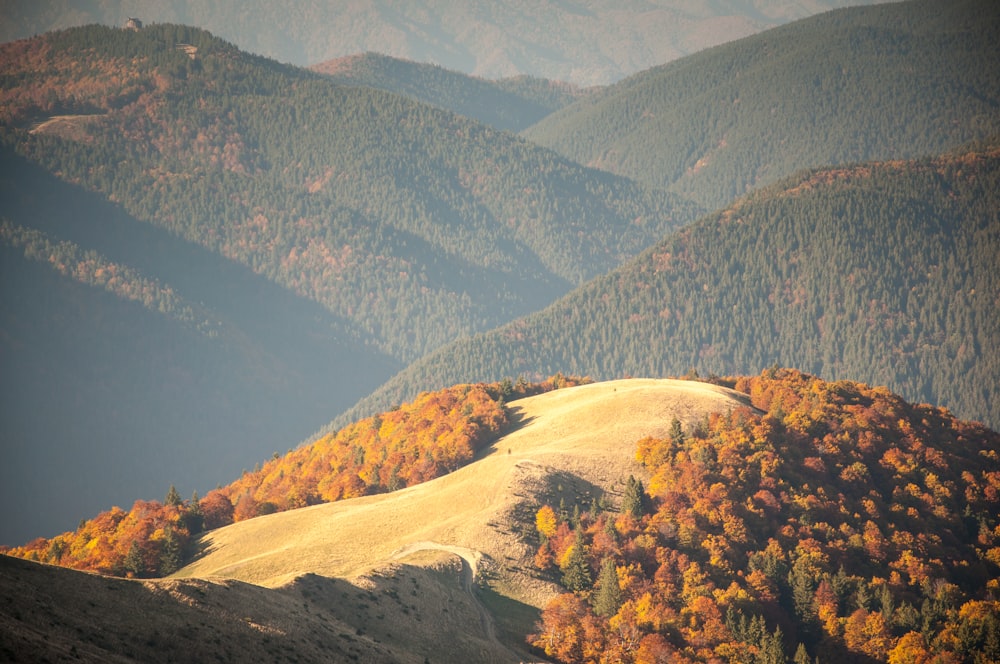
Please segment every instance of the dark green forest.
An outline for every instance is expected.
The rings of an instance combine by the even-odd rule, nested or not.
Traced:
[[[736,197],[802,169],[855,162],[932,155],[1000,131],[1000,5],[990,0],[963,0],[945,3],[934,0],[924,0],[832,11],[715,48],[642,72],[547,117],[523,135],[580,162],[602,168],[689,197],[712,209],[728,204]]]
[[[935,159],[862,165],[806,172],[755,193],[667,238],[626,266],[583,287],[543,311],[486,334],[457,342],[410,366],[347,416],[351,417],[429,385],[447,384],[460,375],[474,380],[560,370],[601,379],[628,376],[712,375],[764,369],[772,365],[795,366],[833,381],[847,377],[888,387],[915,401],[947,406],[959,416],[998,426],[1000,319],[996,314],[1000,290],[1000,151],[995,143]]]

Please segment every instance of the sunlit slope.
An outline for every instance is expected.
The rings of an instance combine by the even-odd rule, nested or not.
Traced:
[[[556,480],[566,489],[614,491],[628,475],[642,472],[635,460],[635,441],[647,435],[663,435],[674,418],[689,424],[712,412],[725,412],[745,402],[739,394],[717,386],[677,380],[630,379],[576,387],[527,398],[513,404],[519,422],[513,431],[502,437],[483,458],[444,477],[397,492],[326,504],[244,521],[209,533],[204,539],[205,555],[181,571],[179,576],[232,578],[266,586],[279,586],[305,573],[347,577],[357,576],[415,550],[439,547],[459,554],[474,566],[489,566],[505,591],[535,605],[541,598],[533,598],[532,583],[504,561],[520,561],[531,553],[516,534],[539,503],[537,495]]]

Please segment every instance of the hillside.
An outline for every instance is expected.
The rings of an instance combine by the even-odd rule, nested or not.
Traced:
[[[19,83],[3,90],[8,141],[31,162],[118,202],[130,214],[243,264],[355,324],[383,352],[408,361],[457,336],[484,329],[540,306],[571,287],[610,269],[694,215],[696,208],[621,179],[583,168],[506,134],[429,106],[374,89],[339,86],[324,77],[244,54],[208,34],[191,28],[164,25],[136,32],[91,26],[4,46],[4,72]],[[92,120],[81,125],[45,121],[83,114]]]
[[[131,653],[139,658],[166,638],[171,647],[222,654],[240,630],[263,649],[250,659],[259,662],[279,652],[291,660],[314,661],[314,646],[374,661],[524,661],[527,637],[545,656],[562,662],[643,661],[653,653],[686,661],[744,661],[776,650],[785,662],[796,651],[837,653],[837,661],[885,661],[890,652],[913,652],[988,661],[1000,630],[997,605],[986,595],[1000,577],[998,554],[996,433],[935,408],[909,404],[886,390],[846,381],[828,383],[792,370],[772,370],[758,376],[721,380],[729,387],[690,381],[636,379],[566,388],[510,402],[511,427],[471,463],[442,477],[403,489],[249,519],[206,533],[199,558],[168,581],[104,580],[101,584],[56,570],[3,560],[0,589],[8,599],[1,610],[4,653],[19,653],[29,640],[44,652]],[[617,599],[604,598],[602,568],[608,559],[617,564]],[[120,615],[123,603],[144,608],[129,616],[165,614],[159,629]],[[566,592],[577,558],[587,581],[573,593]],[[42,643],[31,636],[39,624],[50,624],[56,638]],[[126,629],[149,637],[124,642]],[[315,638],[303,641],[304,628],[320,629]],[[87,587],[89,606],[83,607],[79,587]]]
[[[572,159],[690,197],[711,209],[722,206],[750,190],[803,169],[877,159],[910,158],[935,154],[1000,131],[1000,69],[1000,8],[989,0],[963,0],[943,6],[934,0],[911,1],[833,11],[705,51],[636,75],[549,116],[524,134],[531,140],[553,148]]]
[[[560,370],[601,380],[628,375],[728,374],[788,363],[832,380],[851,376],[890,387],[910,399],[947,406],[960,415],[997,426],[1000,396],[994,387],[1000,380],[1000,322],[994,313],[1000,290],[995,258],[1000,254],[1000,155],[994,143],[936,159],[879,163],[807,172],[760,191],[672,235],[618,271],[587,284],[545,310],[491,332],[452,344],[408,367],[355,409],[348,418],[404,399],[420,386],[447,384],[458,378],[484,380]]]
[[[55,0],[43,3],[13,2],[0,6],[0,41],[19,39],[52,30],[93,23],[122,27],[129,16],[137,16],[146,23],[184,23],[208,29],[246,50],[297,65],[309,65],[356,53],[376,52],[414,61],[430,63],[486,78],[528,75],[583,85],[606,84],[643,69],[780,24],[832,8],[858,4],[870,4],[870,0],[743,0],[720,3],[707,0],[657,0],[653,2],[590,0],[569,5],[551,0],[500,7],[485,1],[454,3],[443,0],[391,3],[360,1],[345,3],[299,2],[201,2],[174,0],[152,4],[113,0],[86,5],[68,0]]]
[[[493,81],[474,77],[432,65],[413,62],[372,53],[366,53],[326,61],[312,66],[311,70],[327,75],[338,84],[371,87],[407,96],[421,102],[445,109],[501,130],[517,132],[535,124],[550,113],[592,93],[594,89],[581,89],[572,85],[524,76]]]
[[[311,434],[319,424],[356,401],[359,387],[374,388],[402,366],[399,362],[365,346],[356,329],[320,306],[279,287],[238,264],[135,219],[101,197],[53,177],[5,149],[0,152],[0,360],[0,437],[7,453],[0,472],[0,496],[8,506],[0,523],[0,543],[12,543],[74,527],[81,517],[142,496],[159,495],[173,482],[186,493],[211,487],[267,455]],[[330,379],[343,371],[355,377],[350,383]]]
[[[180,572],[176,581],[145,583],[152,591],[167,584],[176,600],[193,608],[190,618],[183,606],[172,607],[160,634],[166,635],[178,610],[185,622],[207,621],[202,630],[237,629],[231,617],[247,615],[232,602],[245,600],[243,586],[222,579],[239,579],[274,589],[270,595],[255,590],[258,609],[246,622],[276,639],[287,631],[290,649],[301,628],[289,628],[303,601],[333,623],[335,632],[342,621],[363,645],[379,644],[399,655],[422,638],[434,645],[435,629],[447,629],[449,647],[430,651],[447,661],[483,661],[512,661],[507,648],[524,651],[523,639],[545,598],[553,595],[553,585],[530,570],[530,544],[521,540],[533,517],[538,495],[590,502],[607,492],[617,493],[628,475],[637,471],[634,441],[646,434],[665,435],[674,417],[692,426],[709,412],[730,410],[744,403],[744,398],[717,386],[678,381],[630,381],[563,389],[512,402],[513,429],[484,450],[474,462],[440,478],[390,493],[382,493],[253,518],[209,532],[200,545],[205,554]],[[484,636],[477,608],[482,603],[503,614],[484,618],[506,646]],[[465,561],[466,573],[475,574],[482,589],[472,594],[458,587],[463,568],[447,561]],[[105,644],[121,631],[110,609]],[[53,609],[43,602],[27,621],[49,618]],[[37,581],[49,593],[57,593],[46,579],[60,576],[52,571]],[[239,596],[229,599],[217,584],[242,590]],[[258,477],[277,476],[277,468],[263,467]],[[72,626],[76,618],[69,612],[59,618]],[[197,643],[200,634],[189,632],[185,638]],[[122,581],[108,580],[108,586],[121,588]],[[6,615],[23,606],[14,602]],[[293,607],[295,616],[282,613]],[[417,408],[415,423],[423,417]]]
[[[1,308],[10,312],[2,352],[18,371],[4,372],[4,392],[19,393],[5,419],[10,447],[46,453],[70,439],[79,453],[73,464],[9,465],[19,505],[17,522],[44,530],[0,533],[0,541],[57,532],[76,522],[77,499],[97,510],[136,495],[160,494],[171,482],[203,492],[253,460],[306,436],[412,360],[441,345],[540,308],[582,281],[609,270],[698,213],[696,207],[597,171],[585,169],[506,133],[387,92],[336,84],[321,75],[249,55],[201,30],[160,24],[135,32],[92,25],[0,46],[3,217],[10,275]],[[127,450],[140,468],[131,484],[112,461]],[[201,464],[182,450],[211,448],[213,460]],[[62,278],[39,277],[45,264]]]

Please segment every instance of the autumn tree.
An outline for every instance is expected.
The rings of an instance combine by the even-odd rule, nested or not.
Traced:
[[[545,542],[556,534],[557,522],[557,518],[553,509],[548,505],[544,505],[536,512],[536,530]]]

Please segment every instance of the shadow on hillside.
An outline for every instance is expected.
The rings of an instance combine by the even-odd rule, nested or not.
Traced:
[[[449,643],[447,661],[479,661],[484,652],[502,653],[505,647],[528,654],[522,644],[538,615],[534,608],[485,588],[471,592],[462,585],[462,563],[454,554],[435,552],[426,565],[392,564],[354,581],[311,574],[300,576],[282,590],[297,600],[300,596],[305,610],[351,626],[354,632],[348,640],[379,644],[397,652],[401,650],[424,656],[431,661],[441,661],[440,643]],[[488,610],[499,629],[495,642],[480,621],[480,605]]]
[[[525,427],[533,422],[535,418],[531,417],[525,417],[520,409],[516,408],[510,409],[507,423],[498,433],[493,441],[489,444],[481,449],[475,456],[474,460],[478,460],[485,457],[500,451],[506,453],[510,453],[510,449],[504,446],[501,441],[504,437]]]
[[[508,515],[510,532],[516,535],[521,542],[535,550],[539,544],[536,523],[537,511],[546,504],[555,510],[560,520],[574,520],[584,513],[596,514],[604,510],[616,511],[616,507],[610,507],[609,493],[617,496],[617,492],[607,492],[599,486],[571,472],[537,464],[527,460],[518,463],[517,468],[522,474],[516,494],[518,501]],[[529,565],[520,570],[538,578],[549,581],[553,579]]]

